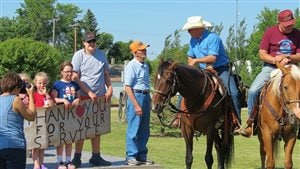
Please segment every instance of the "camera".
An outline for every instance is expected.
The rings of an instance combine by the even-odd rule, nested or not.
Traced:
[[[20,93],[22,94],[26,94],[27,93],[26,88],[31,88],[31,84],[30,83],[26,83],[26,82],[22,80],[21,83],[21,88]]]

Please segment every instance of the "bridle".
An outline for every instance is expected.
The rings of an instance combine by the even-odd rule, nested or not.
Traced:
[[[284,86],[283,88],[283,83],[282,83],[285,76],[290,73],[286,73],[281,76],[281,82],[279,86],[280,90],[280,94],[277,98],[281,106],[281,108],[284,113],[284,115],[283,116],[279,116],[278,114],[270,103],[267,98],[264,98],[264,103],[266,104],[267,108],[278,122],[280,124],[280,128],[282,128],[289,120],[293,125],[293,122],[291,122],[291,119],[294,119],[295,116],[294,116],[293,112],[288,109],[287,105],[290,104],[300,103],[300,100],[287,100],[283,95],[283,91],[282,93]],[[279,130],[279,136],[277,137],[281,138],[281,131],[283,130]],[[262,97],[265,97],[266,92],[264,92],[264,96]],[[269,85],[271,84],[266,84]]]
[[[165,92],[158,90],[154,90],[151,92],[156,93],[157,93],[161,95],[165,98],[162,105],[164,107],[170,105],[172,96],[177,92],[176,89],[176,84],[180,85],[179,84],[178,78],[176,72],[170,71],[166,71],[166,72],[171,74],[172,76],[169,78],[172,78],[173,77],[172,82],[173,80],[172,85],[169,86]],[[159,83],[158,86],[160,85]]]

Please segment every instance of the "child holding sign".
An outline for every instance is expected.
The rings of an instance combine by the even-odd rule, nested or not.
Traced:
[[[34,82],[36,90],[33,96],[35,105],[37,108],[40,107],[46,107],[51,106],[53,105],[53,101],[47,91],[46,86],[48,83],[48,77],[46,73],[44,72],[39,72],[35,74]],[[40,149],[36,148],[32,150],[32,156],[34,165],[34,169],[47,169],[43,163],[44,161],[44,149]]]
[[[79,86],[76,82],[72,81],[73,66],[70,61],[66,61],[62,63],[60,67],[61,79],[54,82],[52,93],[52,96],[57,104],[64,104],[68,109],[72,106],[78,106],[80,101],[79,96],[80,98],[79,91],[80,87]],[[71,159],[72,147],[72,143],[65,145],[66,162],[64,163],[62,159],[63,149],[63,145],[58,146],[57,149],[57,169],[69,169],[75,169],[76,167],[72,164]]]

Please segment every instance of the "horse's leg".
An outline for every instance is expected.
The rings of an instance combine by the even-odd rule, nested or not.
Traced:
[[[225,162],[225,158],[224,154],[227,153],[224,151],[228,151],[222,146],[222,139],[218,136],[217,132],[214,137],[215,139],[214,138],[216,152],[217,154],[218,163],[218,167],[219,169],[223,169],[224,167]]]
[[[291,169],[293,166],[292,155],[294,147],[296,140],[296,134],[293,134],[293,136],[288,137],[286,141],[286,139],[284,140],[285,142],[284,146],[285,154],[285,159],[284,163],[285,165],[285,169]]]
[[[205,161],[208,169],[211,169],[212,168],[213,160],[212,152],[214,137],[214,133],[215,135],[214,130],[215,130],[213,126],[214,125],[212,125],[208,127],[207,130],[206,134],[207,142],[206,152],[205,157]],[[220,152],[217,151],[218,157],[219,157]]]
[[[266,158],[266,153],[264,149],[264,143],[262,139],[262,136],[260,131],[258,131],[258,137],[260,144],[260,149],[261,163],[261,169],[265,169],[265,161],[266,163],[265,158],[266,160],[265,156]]]
[[[186,160],[185,158],[186,165],[186,169],[191,169],[192,164],[193,160],[192,152],[193,150],[193,137],[194,133],[190,126],[186,125],[187,124],[182,124],[181,127],[182,133],[185,140],[186,148]]]
[[[266,155],[265,158],[266,156],[266,165],[267,169],[274,169],[275,167],[275,163],[273,151],[274,145],[274,141],[272,137],[273,134],[272,133],[269,129],[266,128],[268,127],[264,127],[262,130],[262,136],[263,144]]]

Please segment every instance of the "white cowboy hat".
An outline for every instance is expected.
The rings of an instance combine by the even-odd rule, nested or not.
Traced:
[[[210,27],[213,25],[210,22],[204,21],[202,17],[200,16],[192,16],[188,18],[187,21],[183,27],[182,30],[183,31],[191,29],[199,28]]]

